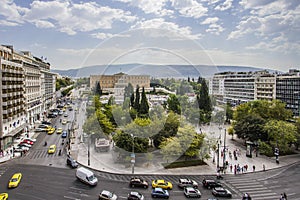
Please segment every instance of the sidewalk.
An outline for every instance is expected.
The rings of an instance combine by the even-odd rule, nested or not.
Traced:
[[[234,174],[234,165],[242,167],[246,165],[248,166],[247,171],[243,170],[243,173],[250,173],[260,171],[267,170],[285,166],[300,161],[300,154],[296,154],[287,156],[279,156],[280,164],[277,164],[274,157],[270,158],[259,154],[257,158],[255,153],[252,158],[246,157],[246,151],[245,147],[236,142],[227,136],[226,139],[226,146],[230,152],[238,149],[239,155],[237,160],[231,159],[226,154],[226,159],[231,166],[232,164],[232,172],[229,166],[225,173],[228,174]],[[98,153],[94,151],[93,145],[91,145],[90,152],[90,165],[88,166],[88,147],[78,139],[82,133],[80,125],[75,132],[73,137],[77,138],[71,148],[73,151],[70,152],[73,157],[82,165],[89,167],[96,170],[105,171],[110,173],[125,174],[132,174],[132,167],[129,160],[126,168],[124,164],[115,163],[111,151]],[[155,163],[145,164],[142,166],[134,166],[134,174],[186,174],[201,175],[210,174],[215,175],[217,167],[217,157],[213,163],[213,159],[214,153],[211,154],[212,158],[205,161],[208,165],[171,169],[164,169],[160,163]],[[212,135],[219,135],[220,129],[217,127],[206,126],[208,127],[201,127],[203,132]],[[223,166],[223,157],[220,156],[218,165]],[[221,139],[223,142],[224,139],[221,134]],[[242,174],[242,171],[238,172]],[[252,167],[255,166],[255,169]]]

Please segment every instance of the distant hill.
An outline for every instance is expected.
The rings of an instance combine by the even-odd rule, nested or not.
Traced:
[[[139,64],[122,64],[118,65],[109,65],[111,66],[103,65],[89,66],[77,69],[61,70],[51,70],[52,72],[60,74],[62,76],[66,76],[74,78],[87,77],[91,75],[110,75],[115,74],[121,72],[132,75],[137,75],[144,74],[152,76],[150,77],[161,78],[171,77],[175,78],[200,77],[198,76],[207,77],[211,77],[215,73],[231,71],[232,72],[241,72],[266,70],[261,68],[241,66],[220,66],[198,65],[195,66],[191,65],[161,65]],[[272,69],[268,71],[273,71]]]

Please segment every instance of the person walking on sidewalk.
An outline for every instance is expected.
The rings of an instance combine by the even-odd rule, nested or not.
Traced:
[[[263,163],[263,171],[265,171],[265,165]]]
[[[253,172],[255,172],[255,165],[253,165]]]

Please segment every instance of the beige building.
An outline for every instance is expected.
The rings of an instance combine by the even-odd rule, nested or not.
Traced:
[[[141,89],[142,87],[149,88],[150,86],[150,76],[148,75],[130,75],[123,73],[117,73],[119,74],[109,75],[91,75],[90,78],[90,86],[92,89],[95,88],[97,82],[99,82],[101,87],[103,91],[115,92],[120,90],[124,90],[125,86],[127,86],[130,82],[135,89],[138,84]]]

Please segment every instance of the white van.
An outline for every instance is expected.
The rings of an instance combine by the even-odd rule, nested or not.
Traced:
[[[97,177],[95,177],[94,173],[91,171],[83,167],[81,167],[76,170],[76,177],[81,181],[87,184],[92,185],[92,186],[97,185],[98,181]]]

